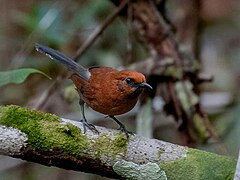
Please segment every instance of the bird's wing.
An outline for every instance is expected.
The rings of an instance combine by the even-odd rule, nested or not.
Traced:
[[[62,64],[76,73],[80,76],[86,81],[90,79],[90,75],[91,75],[89,71],[85,68],[77,63],[73,60],[60,52],[45,46],[38,44],[36,44],[35,47],[37,51],[44,54],[54,60],[61,63]]]

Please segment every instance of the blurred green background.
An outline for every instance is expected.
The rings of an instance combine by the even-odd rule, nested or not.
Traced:
[[[69,0],[51,1],[47,0],[41,1],[27,0],[23,1],[9,0],[1,0],[0,6],[0,71],[4,71],[26,67],[38,69],[52,77],[52,81],[38,74],[31,75],[23,84],[10,84],[0,88],[0,105],[13,104],[30,107],[34,106],[44,91],[64,68],[60,65],[37,53],[33,47],[36,42],[58,49],[71,57],[75,55],[77,49],[116,7],[110,1],[104,0],[99,1],[89,0]],[[240,23],[239,18],[240,2],[236,0],[202,0],[200,42],[199,50],[202,70],[215,76],[213,82],[201,85],[201,102],[222,141],[221,143],[212,142],[196,145],[199,148],[218,153],[237,157],[240,146],[239,134],[240,124],[240,59]],[[131,29],[131,25],[124,19],[118,17],[107,29],[94,44],[81,58],[79,62],[86,67],[97,65],[116,67],[126,66],[134,62],[143,60],[149,56],[147,45],[140,42]],[[0,179],[52,179],[108,179],[79,172],[68,171],[56,168],[43,166],[36,164],[1,156],[0,161]],[[54,113],[60,116],[72,119],[79,119],[80,113],[77,96],[72,90],[71,82],[66,78],[49,100],[43,111]],[[171,142],[182,144],[174,121],[167,121],[162,123],[157,123],[158,127],[157,133],[154,133],[154,137]],[[96,124],[113,128],[117,127],[113,123],[105,119],[104,116],[88,110],[86,116]],[[133,120],[124,123],[134,131],[134,121],[137,109],[122,118],[126,117]],[[223,145],[227,152],[220,151]],[[170,17],[173,9],[168,9]],[[131,41],[131,47],[129,47],[129,41]]]

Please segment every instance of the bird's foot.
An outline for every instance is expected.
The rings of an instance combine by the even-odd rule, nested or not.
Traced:
[[[129,135],[133,135],[134,137],[134,133],[129,131],[124,127],[126,126],[120,126],[119,130],[123,133],[125,133],[125,134],[128,140],[129,136]]]
[[[87,129],[87,128],[93,132],[97,134],[99,134],[99,132],[93,124],[87,122],[87,121],[83,119],[79,121],[82,122],[83,126],[84,134],[86,133]]]

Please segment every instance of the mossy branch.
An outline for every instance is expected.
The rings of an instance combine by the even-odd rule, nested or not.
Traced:
[[[63,119],[53,115],[23,108],[12,105],[10,106],[0,106],[0,154],[23,159],[49,166],[54,166],[67,169],[92,173],[113,178],[118,178],[123,177],[131,179],[139,179],[139,177],[152,177],[152,179],[226,179],[232,179],[233,177],[236,164],[236,160],[232,158],[185,147],[153,139],[149,139],[136,135],[127,140],[124,134],[119,134],[119,132],[114,130],[97,127],[101,134],[97,135],[89,131],[85,134],[82,134],[82,126],[80,122]]]

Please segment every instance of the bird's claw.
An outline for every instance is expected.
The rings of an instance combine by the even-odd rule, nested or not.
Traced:
[[[86,133],[87,129],[87,128],[93,132],[97,134],[99,134],[99,132],[93,124],[87,122],[87,121],[83,119],[79,121],[82,122],[83,126],[84,134]]]
[[[124,132],[128,140],[129,136],[129,135],[133,135],[134,137],[134,133],[130,131],[129,131],[123,126],[122,125],[119,129],[123,134]]]

